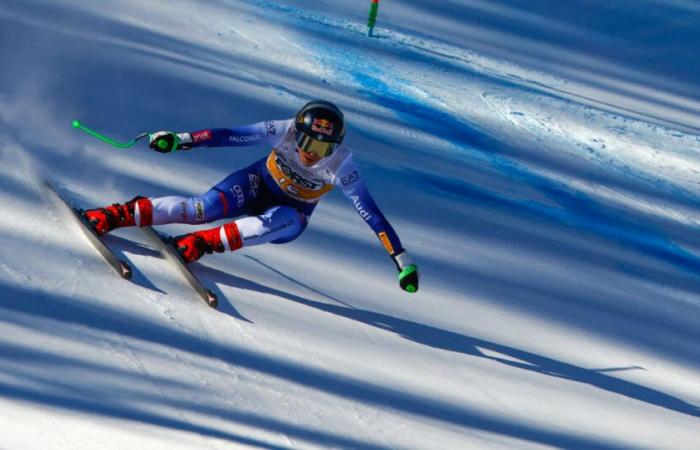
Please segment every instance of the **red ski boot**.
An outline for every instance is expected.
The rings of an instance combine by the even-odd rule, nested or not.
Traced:
[[[234,221],[219,227],[214,228],[207,230],[203,230],[180,236],[174,238],[176,248],[186,263],[191,263],[198,260],[205,254],[210,254],[214,252],[221,253],[226,250],[233,251],[242,247],[242,240],[237,226]]]
[[[116,203],[106,207],[89,210],[83,212],[83,216],[88,220],[98,235],[103,235],[117,228],[128,226],[148,226],[152,225],[152,205],[150,199],[138,196],[123,205]]]

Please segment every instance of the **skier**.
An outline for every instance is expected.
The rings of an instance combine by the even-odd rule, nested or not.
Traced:
[[[360,215],[376,234],[399,270],[399,285],[407,292],[417,292],[419,275],[417,267],[405,251],[396,233],[375,203],[359,175],[349,147],[342,144],[345,132],[344,115],[338,107],[328,101],[316,100],[305,104],[293,119],[261,122],[231,129],[209,129],[187,133],[161,131],[151,134],[149,147],[161,153],[203,147],[272,145],[272,153],[250,166],[232,173],[201,196],[189,197],[172,196],[149,198],[138,196],[128,202],[85,211],[85,216],[100,236],[118,228],[128,226],[145,226],[175,223],[202,224],[226,218],[239,218],[218,227],[194,232],[174,238],[174,243],[185,262],[192,263],[206,254],[217,253],[270,242],[278,244],[292,241],[303,232],[318,201],[335,186],[339,186]]]

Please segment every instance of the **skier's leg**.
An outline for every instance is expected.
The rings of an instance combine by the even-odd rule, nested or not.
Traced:
[[[216,220],[220,218],[218,212],[219,206],[216,198],[208,198],[205,196],[195,196],[191,197],[177,196],[164,196],[150,199],[153,206],[153,225],[161,225],[174,223],[197,224],[204,223]]]
[[[86,211],[85,215],[92,224],[96,232],[101,235],[109,232],[116,228],[127,226],[145,226],[175,223],[200,224],[215,221],[225,217],[237,217],[245,214],[249,203],[257,194],[257,182],[251,188],[251,180],[258,180],[256,172],[258,168],[257,163],[231,174],[203,195],[190,197],[174,196],[147,198],[139,196],[124,204],[114,204],[103,208],[99,208]]]
[[[301,234],[306,227],[307,219],[297,210],[289,206],[276,206],[269,209],[262,215],[242,218],[215,228],[195,232],[176,238],[176,242],[181,254],[187,262],[194,262],[206,253],[230,251],[234,251],[244,246],[252,246],[267,243],[285,243],[293,240]]]
[[[227,217],[237,217],[245,214],[249,203],[255,198],[256,192],[251,186],[251,179],[255,174],[256,164],[237,171],[231,174],[204,194],[200,196],[187,197],[173,196],[154,198],[150,199],[153,206],[153,224],[157,225],[175,223],[199,224],[212,222]]]

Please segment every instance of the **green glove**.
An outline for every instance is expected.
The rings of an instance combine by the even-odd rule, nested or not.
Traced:
[[[408,255],[404,250],[403,252],[393,257],[395,263],[399,272],[399,283],[401,288],[405,291],[411,293],[417,292],[419,285],[419,273],[417,265],[413,263],[412,259]]]
[[[403,290],[408,292],[413,293],[417,292],[419,283],[419,274],[417,266],[415,264],[411,264],[402,270],[399,274],[399,280],[400,286]]]
[[[185,148],[185,146],[181,144],[181,136],[175,133],[168,131],[159,131],[150,135],[150,140],[149,147],[154,150],[161,153],[168,153],[174,150]]]

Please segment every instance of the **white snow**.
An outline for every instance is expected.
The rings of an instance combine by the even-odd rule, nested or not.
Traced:
[[[695,2],[642,0],[567,2],[536,0],[382,1],[374,39],[365,35],[369,2],[328,0],[106,1],[5,0],[0,5],[0,298],[0,449],[389,448],[697,448],[700,441],[700,90],[700,9]],[[73,119],[125,142],[142,131],[188,131],[290,117],[305,100],[319,97],[335,101],[348,113],[350,143],[367,184],[421,270],[421,290],[413,296],[399,290],[394,265],[348,201],[335,192],[321,203],[303,236],[291,244],[262,246],[205,258],[192,269],[220,296],[220,311],[208,308],[138,229],[118,230],[105,241],[135,268],[132,282],[118,278],[41,189],[41,177],[50,177],[88,207],[127,200],[137,195],[199,194],[237,168],[265,156],[267,149],[204,149],[161,156],[140,144],[129,150],[116,150],[69,127]],[[162,229],[174,233],[192,228],[173,224]]]

